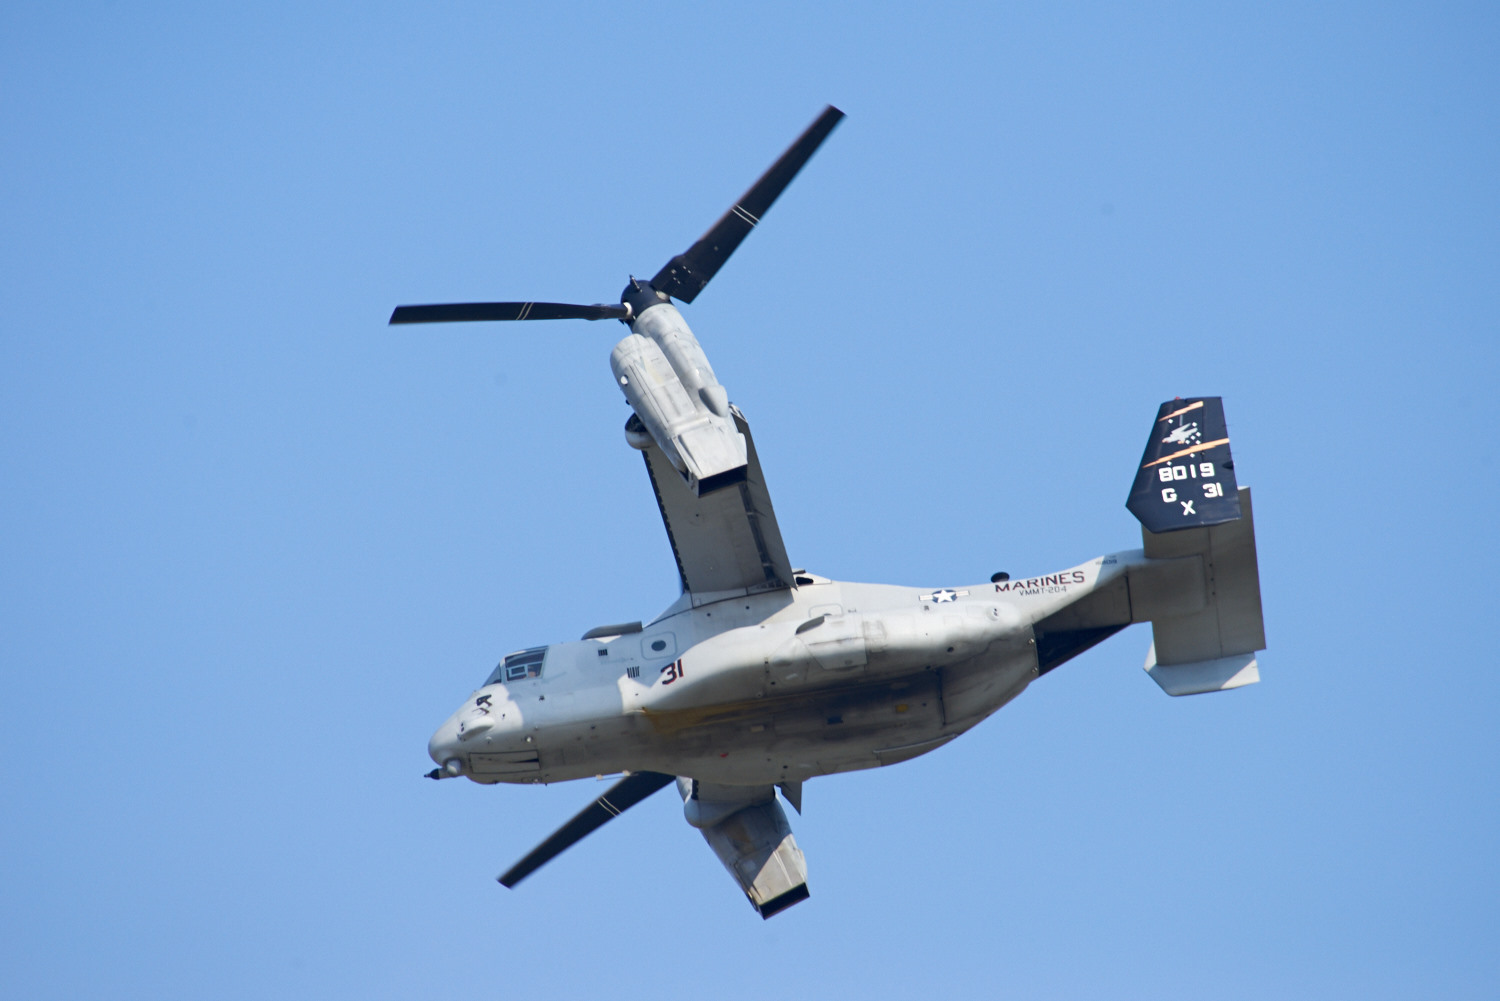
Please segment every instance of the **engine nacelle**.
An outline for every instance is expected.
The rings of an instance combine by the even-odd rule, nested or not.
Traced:
[[[632,333],[617,343],[611,355],[611,367],[618,384],[644,428],[695,491],[738,480],[747,463],[746,443],[731,418],[727,391],[720,385],[702,350],[676,308],[667,302],[649,307],[632,321]],[[626,436],[634,447],[646,444]]]

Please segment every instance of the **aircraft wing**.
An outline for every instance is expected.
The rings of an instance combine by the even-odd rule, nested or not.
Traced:
[[[697,496],[652,439],[642,452],[677,565],[684,591],[696,593],[741,590],[748,593],[786,588],[792,584],[791,570],[747,421],[737,407],[730,410],[737,430],[745,437],[747,452],[746,478]]]

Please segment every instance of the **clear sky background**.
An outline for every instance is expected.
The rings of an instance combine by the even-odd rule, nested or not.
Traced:
[[[1500,686],[1492,576],[1496,544],[1500,278],[1500,15],[1488,4],[862,4],[801,4],[5,4],[0,18],[0,992],[8,997],[305,998],[600,997],[1493,998],[1500,979]],[[426,739],[505,652],[660,612],[678,593],[669,547],[606,364],[617,323],[387,329],[395,303],[485,299],[605,301],[691,243],[829,101],[850,115],[687,315],[733,398],[750,417],[793,564],[840,579],[935,586],[1058,569],[1140,542],[1123,502],[1155,407],[1175,395],[1223,395],[1241,481],[1254,489],[1268,648],[1259,687],[1170,700],[1140,671],[1150,632],[1132,628],[1059,670],[959,741],[910,764],[810,782],[794,830],[809,859],[812,900],[763,924],[664,792],[508,892],[493,877],[604,788],[593,781],[533,789],[424,781]]]

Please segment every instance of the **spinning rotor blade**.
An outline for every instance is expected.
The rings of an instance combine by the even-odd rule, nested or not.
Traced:
[[[511,889],[528,875],[614,817],[675,781],[674,776],[653,772],[636,772],[626,776],[498,878],[499,883]]]
[[[588,305],[540,302],[497,302],[493,303],[468,303],[398,306],[392,313],[389,325],[432,322],[545,320],[550,319],[625,319],[627,312],[624,306],[616,304],[598,304]]]
[[[689,304],[716,273],[844,116],[843,112],[830,105],[772,166],[710,230],[685,252],[674,257],[650,282],[654,288]]]

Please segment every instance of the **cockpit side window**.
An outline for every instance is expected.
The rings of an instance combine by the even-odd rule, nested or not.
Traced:
[[[511,682],[540,677],[542,673],[547,647],[529,649],[508,655],[497,666],[486,681],[486,685]]]

